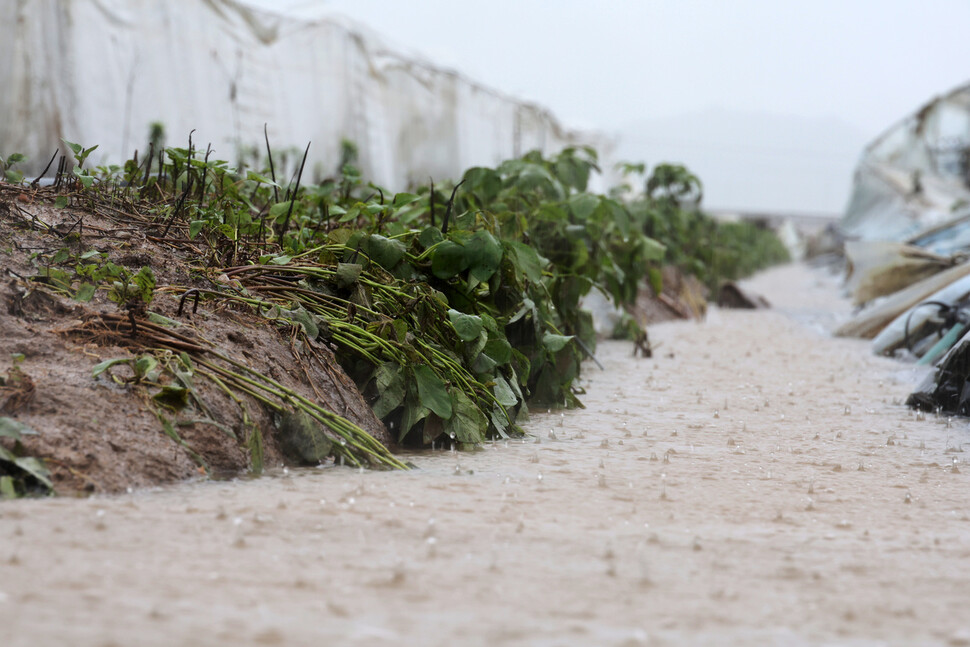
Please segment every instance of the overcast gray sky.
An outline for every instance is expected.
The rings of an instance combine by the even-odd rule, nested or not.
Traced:
[[[311,14],[321,6],[357,19],[398,44],[510,94],[548,106],[568,126],[597,128],[623,137],[620,154],[652,162],[675,158],[694,167],[706,182],[708,203],[714,206],[819,211],[840,211],[848,194],[851,169],[863,144],[934,96],[970,79],[970,0],[873,1],[683,0],[655,1],[607,0],[492,0],[485,2],[370,0],[256,0],[269,5],[286,5]]]

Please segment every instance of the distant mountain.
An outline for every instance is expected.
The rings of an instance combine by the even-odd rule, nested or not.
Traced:
[[[705,190],[704,205],[713,209],[738,209],[773,211],[841,213],[847,202],[855,165],[863,148],[877,133],[868,134],[836,118],[814,118],[742,112],[712,108],[701,112],[634,122],[620,128],[616,157],[625,161],[644,161],[651,167],[660,162],[684,163],[703,181]]]

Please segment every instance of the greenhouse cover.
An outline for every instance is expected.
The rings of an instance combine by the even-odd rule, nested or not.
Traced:
[[[19,152],[31,157],[21,168],[28,174],[41,172],[62,138],[97,149],[91,159],[95,164],[123,162],[137,148],[144,156],[153,124],[163,125],[167,145],[187,147],[189,132],[195,129],[196,146],[213,145],[215,159],[258,161],[265,151],[264,123],[274,151],[296,166],[308,141],[312,141],[307,165],[316,180],[337,171],[345,140],[356,145],[362,172],[378,184],[396,190],[421,181],[450,178],[474,165],[491,165],[534,149],[550,154],[568,146],[590,145],[607,154],[613,142],[600,134],[566,130],[545,108],[520,101],[414,56],[394,52],[380,36],[339,16],[325,15],[313,20],[259,10],[234,0],[7,0],[0,28],[0,84],[0,154]]]

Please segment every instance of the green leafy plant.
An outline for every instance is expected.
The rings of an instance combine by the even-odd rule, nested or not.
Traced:
[[[0,154],[0,171],[7,182],[14,184],[20,184],[24,181],[24,177],[23,173],[17,170],[13,169],[13,166],[26,160],[26,156],[19,153],[13,153],[5,159]]]
[[[591,148],[570,148],[548,158],[535,151],[492,168],[472,167],[454,184],[420,186],[393,195],[366,181],[357,165],[355,147],[345,143],[338,171],[332,178],[303,179],[306,150],[288,182],[282,179],[267,137],[265,165],[255,150],[244,156],[256,166],[235,168],[192,145],[167,148],[119,167],[99,167],[101,182],[83,182],[79,194],[90,204],[123,202],[141,225],[167,244],[196,251],[203,276],[221,278],[192,288],[199,298],[253,309],[305,347],[327,343],[398,441],[423,446],[443,439],[472,447],[489,436],[515,434],[530,406],[581,406],[575,381],[596,343],[591,317],[581,306],[583,297],[595,288],[619,306],[631,306],[646,283],[659,290],[660,268],[671,263],[711,284],[783,259],[776,237],[750,226],[721,224],[700,212],[701,181],[683,166],[625,165],[628,178],[643,178],[644,193],[635,196],[633,180],[604,196],[588,190],[600,160]],[[349,461],[395,463],[344,421],[234,360],[192,356],[197,373],[225,386],[227,394],[254,398],[275,413],[307,416],[347,443],[334,443],[333,451]],[[64,275],[48,273],[42,278],[81,299],[90,298],[103,282],[109,282],[107,296],[119,304],[150,303],[156,286],[148,267],[133,275],[102,257],[73,259],[74,273],[53,263]],[[93,150],[69,143],[80,170]],[[636,322],[627,319],[623,335],[639,337]]]

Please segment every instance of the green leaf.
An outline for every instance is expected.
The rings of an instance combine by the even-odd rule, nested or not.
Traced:
[[[647,270],[648,281],[655,295],[659,295],[663,289],[663,282],[662,273],[659,268],[652,267]]]
[[[490,374],[499,365],[495,360],[484,353],[479,353],[476,357],[471,366],[472,371],[477,374]]]
[[[390,239],[377,234],[372,234],[362,241],[361,249],[375,262],[385,269],[390,270],[394,268],[402,259],[406,251],[406,247],[401,241],[394,239]]]
[[[165,385],[159,392],[154,395],[152,399],[159,404],[174,410],[179,410],[185,407],[188,403],[189,390],[183,386],[173,385]]]
[[[144,266],[132,277],[131,281],[138,289],[138,294],[145,303],[150,303],[152,299],[156,282],[154,275],[150,267]]]
[[[375,372],[377,390],[379,395],[373,406],[374,413],[378,418],[382,419],[403,403],[406,391],[403,368],[395,362],[385,362],[379,366]]]
[[[466,314],[453,309],[449,309],[448,314],[450,322],[455,329],[460,339],[467,342],[477,339],[483,330],[482,320],[479,316]]]
[[[287,411],[282,414],[278,439],[281,450],[286,457],[294,462],[306,464],[318,464],[331,454],[333,442],[326,434],[321,424],[311,416],[303,411]]]
[[[268,178],[252,171],[248,171],[246,180],[257,181],[255,182],[271,185],[269,186],[279,187],[280,185]]]
[[[450,240],[446,240],[439,244],[435,249],[432,258],[432,272],[437,278],[444,279],[450,279],[469,267],[464,247]]]
[[[14,184],[19,184],[23,182],[24,178],[24,174],[20,171],[7,169],[5,173],[5,177],[8,182]]]
[[[82,283],[79,287],[74,297],[75,300],[79,302],[89,302],[93,297],[96,291],[97,287],[89,283]]]
[[[541,280],[543,268],[548,261],[543,260],[534,248],[517,241],[508,241],[508,245],[513,252],[513,264],[518,274],[525,274],[526,278],[533,283],[537,283]]]
[[[13,477],[9,476],[0,476],[0,499],[13,499],[19,497],[15,487]],[[0,453],[0,460],[4,459],[2,453]]]
[[[291,205],[294,201],[291,200],[277,203],[272,206],[269,211],[269,216],[273,219],[281,222],[282,220],[290,210]]]
[[[414,202],[420,198],[420,196],[410,193],[399,193],[394,196],[393,205],[396,209]]]
[[[203,230],[207,223],[207,221],[203,220],[194,220],[190,222],[189,231],[189,238],[193,239]]]
[[[69,204],[69,197],[61,195],[63,196],[59,196],[55,199],[54,206],[59,209],[66,208]]]
[[[441,418],[446,420],[452,417],[452,402],[444,382],[426,365],[417,365],[413,370],[417,384],[420,403],[429,409]]]
[[[13,460],[17,467],[26,472],[32,476],[43,485],[50,490],[55,489],[51,480],[49,471],[45,465],[38,459],[34,457],[20,457]]]
[[[0,418],[0,437],[7,437],[16,440],[20,440],[21,436],[26,435],[37,435],[37,432],[25,424],[19,421],[9,417],[4,416]]]
[[[358,206],[354,206],[343,215],[337,222],[343,223],[348,222],[355,220],[359,216],[360,210]]]
[[[567,185],[580,191],[586,191],[589,177],[590,168],[588,164],[575,158],[571,155],[561,154],[555,166],[557,176]]]
[[[444,433],[450,436],[454,436],[459,442],[473,444],[480,443],[484,441],[488,423],[486,418],[470,398],[463,391],[455,390],[453,400],[454,415],[444,423]]]
[[[402,442],[414,425],[424,419],[430,414],[430,410],[419,403],[412,396],[408,396],[404,409],[401,422],[401,429],[399,433],[398,442]]]
[[[482,351],[490,357],[500,365],[504,365],[510,361],[512,354],[512,348],[509,342],[504,338],[497,338],[490,335]]]
[[[427,249],[444,240],[444,238],[440,230],[436,227],[431,227],[429,226],[422,230],[417,239],[423,248]]]
[[[466,245],[466,254],[470,270],[470,276],[482,282],[487,281],[497,270],[500,266],[503,255],[501,243],[490,233],[484,230],[478,230]]]
[[[573,196],[569,199],[569,207],[575,217],[582,221],[586,221],[595,211],[599,205],[601,199],[597,196],[589,193],[581,193]]]
[[[342,288],[349,287],[357,282],[362,272],[362,265],[357,263],[337,263],[336,276],[338,286]]]
[[[83,149],[81,145],[74,143],[62,138],[62,140],[73,152],[76,155],[81,153]]]
[[[284,265],[288,264],[292,260],[292,256],[286,255],[278,255],[269,259],[269,264],[280,265]]]
[[[510,318],[508,323],[511,324],[515,323],[528,313],[532,313],[534,317],[536,313],[536,307],[534,302],[528,298],[524,298],[521,306],[517,312]]]
[[[503,438],[508,438],[507,430],[509,425],[509,421],[505,414],[500,407],[495,406],[490,413],[489,417],[492,424],[498,432]]]
[[[295,323],[299,324],[303,329],[308,338],[314,340],[318,337],[320,320],[317,316],[311,313],[301,306],[295,310],[291,311],[287,313],[291,320]]]
[[[7,159],[6,164],[8,167],[23,161],[26,159],[26,156],[20,153],[12,153]]]
[[[158,365],[157,359],[151,355],[143,355],[136,360],[134,364],[134,371],[136,379],[140,381],[150,374]]]
[[[558,335],[546,332],[543,336],[543,345],[551,352],[555,353],[563,349],[573,338],[573,336]]]
[[[652,238],[644,236],[642,239],[643,243],[642,253],[646,260],[655,261],[659,261],[663,259],[666,252],[666,246]]]
[[[165,326],[172,327],[178,327],[183,325],[177,321],[154,312],[148,312],[148,320],[154,323]]]
[[[92,368],[92,377],[96,378],[107,370],[112,366],[123,363],[128,363],[132,360],[129,358],[116,358],[114,359],[104,360]]]
[[[467,170],[464,175],[464,186],[466,191],[473,193],[479,197],[484,205],[491,203],[498,195],[502,187],[502,182],[501,177],[495,170],[482,167],[474,167]]]
[[[493,394],[499,403],[506,407],[510,407],[518,404],[519,400],[506,379],[501,376],[497,376],[493,388]]]

